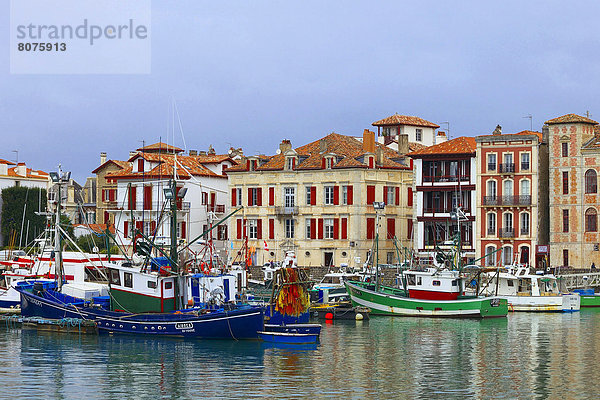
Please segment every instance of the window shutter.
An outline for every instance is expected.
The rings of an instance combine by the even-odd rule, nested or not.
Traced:
[[[248,188],[247,193],[248,191],[248,199],[247,197],[248,206],[252,206],[254,205],[252,199],[252,188]]]
[[[231,191],[231,204],[232,206],[236,206],[236,196],[237,190],[234,188],[232,188]]]
[[[409,166],[412,171],[413,168],[413,160],[411,157],[409,161]]]
[[[412,187],[409,187],[408,190],[408,197],[407,202],[408,206],[413,206],[413,191]]]
[[[186,223],[187,222],[183,221],[181,223],[181,238],[184,239],[186,238]]]
[[[156,221],[152,221],[151,224],[151,234],[154,236],[156,232]]]
[[[243,237],[246,238],[247,238],[247,219],[243,219],[242,223],[242,227]]]
[[[316,188],[315,186],[311,186],[311,205],[316,205]]]
[[[274,219],[269,219],[269,239],[273,239],[275,238],[274,225]]]
[[[107,201],[105,199],[105,190],[102,190],[102,202],[103,202]]]
[[[135,226],[136,228],[139,232],[143,232],[143,221],[136,221]]]
[[[124,221],[124,237],[129,237],[129,221]]]
[[[347,203],[349,205],[353,205],[353,186],[351,185],[349,185],[347,191],[347,198],[348,196]]]
[[[109,196],[109,200],[111,201],[115,201],[116,199],[116,194],[117,190],[116,189],[112,189],[111,191],[110,189]]]
[[[400,194],[400,188],[398,185],[395,189],[395,205],[398,206],[399,204],[400,198],[399,200]],[[410,198],[409,202],[413,203],[412,202],[412,196],[408,197]],[[409,194],[412,190],[412,188],[409,188]]]
[[[269,187],[269,206],[273,206],[274,204],[274,187]]]
[[[339,239],[339,218],[335,218],[334,220],[333,231],[333,238],[335,239]]]
[[[130,186],[129,191],[129,209],[131,210],[135,210],[136,208],[136,187],[132,186]]]
[[[257,189],[257,204],[258,206],[262,206],[262,188],[260,187],[258,188]]]
[[[322,158],[321,168],[324,169],[326,168],[326,163],[325,158]]]
[[[393,218],[388,218],[387,221],[387,239],[393,239],[395,235],[395,219]]]
[[[383,201],[387,206],[388,202],[388,186],[384,186],[383,189]]]
[[[347,218],[341,218],[341,239],[347,239]]]
[[[333,189],[333,204],[335,205],[339,205],[339,186],[335,185]]]
[[[372,168],[370,169],[374,168],[374,164],[373,157],[369,157],[369,168]]]
[[[322,218],[319,218],[318,221],[318,239],[323,239],[323,222],[324,222]]]
[[[144,198],[144,210],[151,210],[152,208],[152,186],[150,185],[146,185],[143,190]]]
[[[375,186],[369,185],[367,187],[367,203],[368,205],[372,205],[375,200]]]
[[[262,219],[258,219],[257,222],[257,239],[262,239]]]
[[[242,239],[242,219],[238,218],[237,221],[237,238],[238,240]]]
[[[310,221],[310,238],[312,239],[316,239],[316,220],[315,218],[311,218]]]
[[[292,158],[292,170],[295,169],[296,163],[296,159],[294,158]]]
[[[407,223],[408,228],[407,230],[408,238],[411,239],[412,239],[413,229],[413,221],[412,219],[408,219],[408,225]]]
[[[375,237],[375,218],[367,218],[367,239],[374,239]]]

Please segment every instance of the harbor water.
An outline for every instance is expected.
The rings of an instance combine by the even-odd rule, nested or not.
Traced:
[[[0,326],[0,398],[74,399],[205,398],[269,398],[498,399],[596,399],[600,393],[600,382],[597,378],[600,363],[600,311],[585,310],[572,314],[510,314],[508,318],[488,320],[447,320],[373,316],[369,321],[338,321],[323,324],[320,345],[276,347],[253,341],[199,341],[172,339],[151,339],[127,336],[63,334]]]

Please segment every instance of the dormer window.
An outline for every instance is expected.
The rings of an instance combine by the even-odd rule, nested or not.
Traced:
[[[334,164],[334,160],[333,157],[326,157],[325,160],[325,165],[326,169],[332,169]]]
[[[247,163],[247,167],[249,171],[255,171],[258,165],[257,162],[257,160],[248,160]]]
[[[368,167],[370,168],[374,168],[374,158],[373,156],[369,156],[367,157]]]
[[[139,158],[137,162],[138,173],[139,172],[143,172],[144,170],[144,160],[143,158]]]
[[[296,165],[296,158],[294,157],[286,157],[286,170],[294,170]]]

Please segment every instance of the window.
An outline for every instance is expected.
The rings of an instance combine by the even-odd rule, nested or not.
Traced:
[[[526,179],[522,179],[520,182],[520,195],[523,196],[529,196],[530,194],[530,181]]]
[[[295,220],[291,219],[286,219],[285,222],[285,237],[288,238],[294,238],[295,236]]]
[[[417,142],[421,142],[422,140],[422,129],[417,128],[416,131],[416,140]]]
[[[120,275],[119,270],[115,269],[110,269],[109,267],[109,283],[112,284],[119,286],[121,285],[120,280]]]
[[[561,211],[563,211],[563,232],[565,233],[569,232],[569,210],[566,209]]]
[[[495,250],[496,250],[494,246],[488,246],[487,245],[485,255],[486,253],[486,259],[485,264],[488,266],[494,266],[496,263],[496,255]]]
[[[133,282],[132,273],[128,272],[124,272],[124,287],[133,288]]]
[[[497,187],[496,180],[495,180],[491,179],[493,180],[488,180],[487,185],[487,196],[492,197],[496,197],[497,195]]]
[[[597,193],[597,174],[595,170],[594,169],[590,169],[585,172],[585,193],[588,194],[593,193]]]
[[[257,224],[257,220],[255,219],[249,219],[248,222],[248,238],[251,239],[257,239],[258,237]]]
[[[433,286],[441,286],[441,281],[437,280],[433,280],[432,283]]]
[[[488,235],[495,235],[496,231],[496,214],[494,213],[488,213],[487,216],[487,231]]]
[[[293,187],[285,187],[284,190],[284,196],[285,204],[284,202],[285,207],[295,207],[295,188]]]
[[[502,260],[504,265],[510,265],[514,262],[513,261],[512,247],[508,246],[502,249]]]
[[[147,287],[151,289],[155,289],[157,287],[157,283],[155,281],[149,280],[151,281],[147,281]]]
[[[325,186],[324,189],[324,204],[327,205],[333,205],[334,203],[334,187],[332,186]]]
[[[305,221],[305,238],[307,239],[311,239],[311,218],[306,218]]]
[[[588,208],[585,213],[585,231],[588,232],[596,232],[597,230],[597,211],[593,208]]]
[[[334,163],[333,158],[334,157],[326,157],[325,159],[326,169],[330,169],[332,168]]]
[[[563,266],[569,266],[569,256],[568,249],[563,249]]]
[[[495,153],[491,153],[487,155],[487,170],[490,171],[495,171],[497,166],[497,162],[496,155]]]
[[[164,288],[167,289],[165,290],[172,289],[173,285],[173,282],[165,282],[164,284]]]
[[[226,240],[228,239],[227,234],[227,225],[220,225],[218,226],[217,227],[217,240]]]
[[[334,222],[333,218],[325,218],[324,221],[324,234],[325,234],[324,238],[327,239],[333,239],[334,237]]]
[[[231,198],[231,202],[232,206],[242,205],[242,188],[233,188],[232,191]]]
[[[512,230],[513,232],[513,214],[510,212],[508,212],[504,214],[504,230],[508,233],[510,233]]]
[[[296,160],[295,157],[287,157],[286,160],[286,170],[294,170],[295,168],[295,164]]]
[[[562,153],[562,157],[568,157],[568,144],[567,142],[563,142],[562,144],[561,142]]]
[[[568,194],[569,192],[569,175],[568,171],[563,171],[562,174],[562,190],[563,194]]]
[[[521,153],[521,164],[520,169],[523,170],[529,170],[530,168],[530,154],[528,153]]]
[[[504,157],[504,164],[508,165],[512,165],[513,163],[513,154],[511,153],[505,153],[503,157]]]
[[[346,185],[345,185],[343,186],[342,187],[342,204],[345,205],[349,204],[348,201],[348,188],[350,188]]]
[[[202,192],[201,199],[201,204],[203,205],[207,205],[208,203],[208,193],[206,192]]]
[[[306,205],[311,205],[311,186],[307,186],[305,187],[306,193]]]
[[[391,205],[395,204],[395,191],[396,187],[392,186],[387,186],[386,188],[385,186],[386,194],[386,198],[385,202],[387,205]]]
[[[520,224],[520,231],[521,235],[528,236],[530,232],[530,217],[529,213],[525,212],[526,213],[521,213]]]

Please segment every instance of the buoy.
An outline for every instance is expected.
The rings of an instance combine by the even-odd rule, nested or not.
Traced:
[[[358,321],[363,320],[364,317],[363,316],[361,313],[356,313],[355,317],[355,321],[356,320]]]
[[[326,312],[325,319],[330,320],[332,320],[334,317],[333,313],[329,312],[327,314]]]

